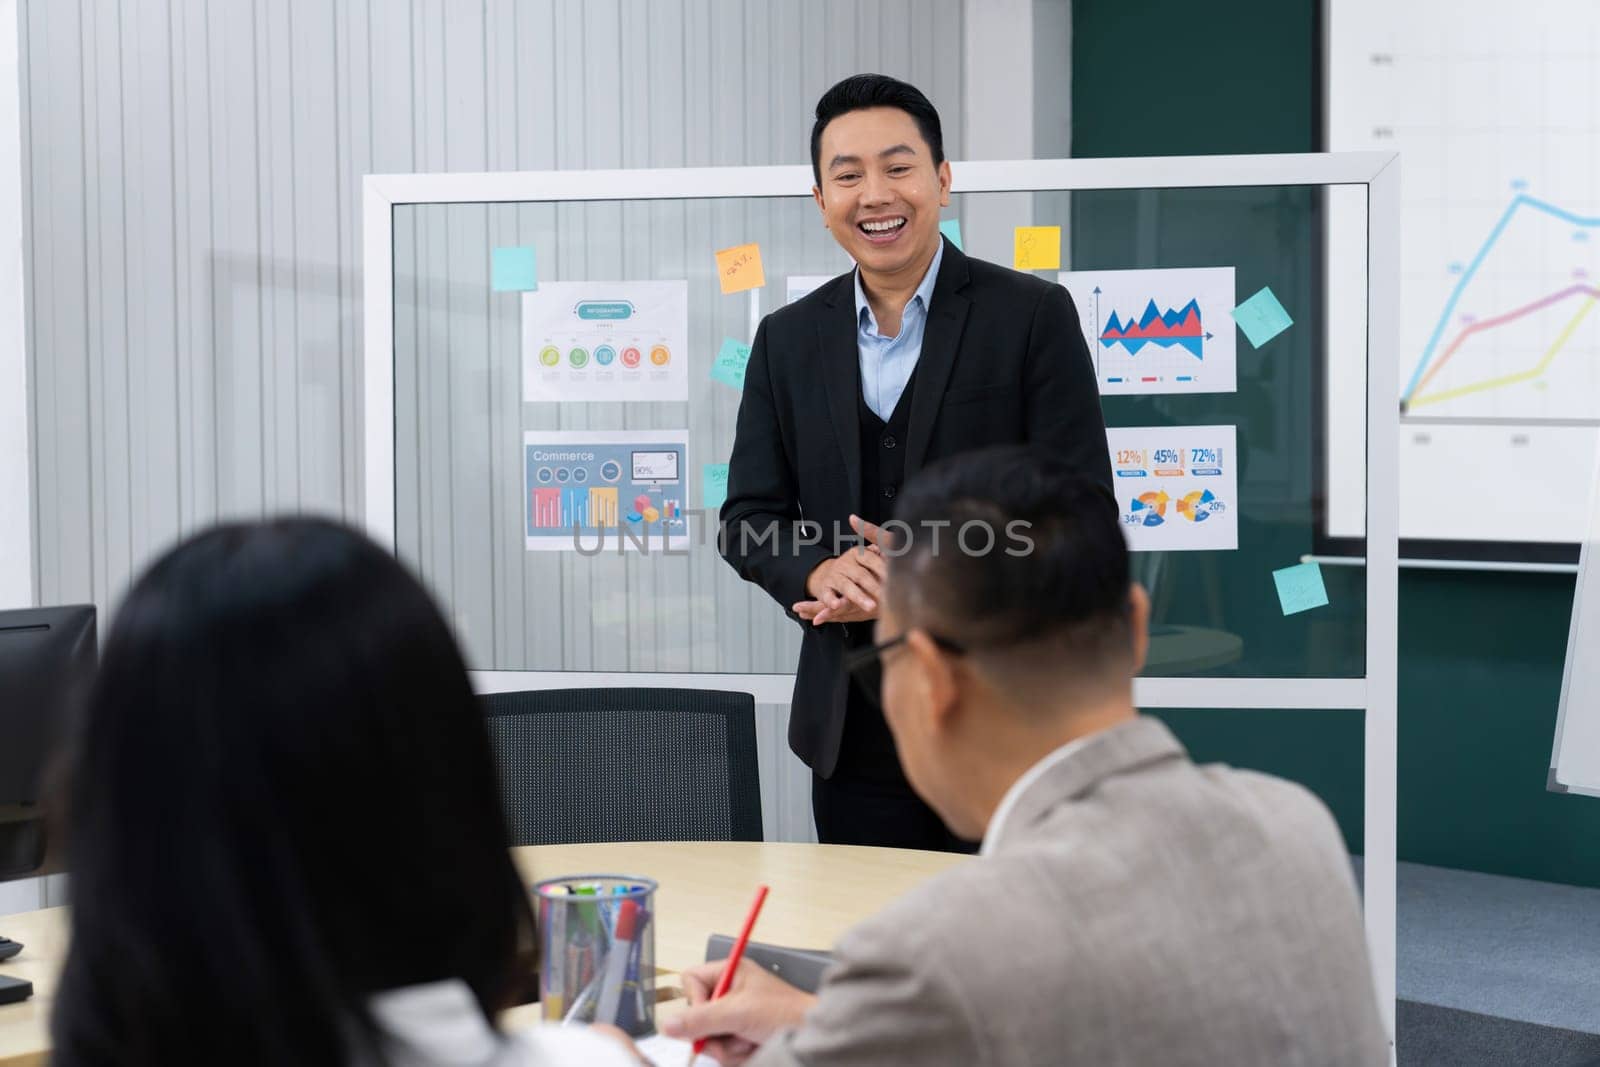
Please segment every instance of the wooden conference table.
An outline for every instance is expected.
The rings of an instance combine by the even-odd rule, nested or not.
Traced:
[[[703,960],[706,939],[711,933],[736,934],[758,883],[772,887],[755,932],[756,940],[795,947],[828,948],[848,928],[922,881],[967,859],[951,854],[831,845],[729,842],[674,842],[545,846],[513,849],[514,859],[529,884],[543,878],[596,873],[639,875],[658,881],[655,952],[658,968],[674,973]],[[26,945],[22,954],[0,964],[0,974],[32,980],[36,994],[24,1003],[0,1006],[0,1067],[34,1066],[47,1063],[49,1014],[67,939],[67,907],[0,917],[0,933]],[[506,1023],[513,1028],[536,1020],[537,1006],[527,1005],[507,1013]]]

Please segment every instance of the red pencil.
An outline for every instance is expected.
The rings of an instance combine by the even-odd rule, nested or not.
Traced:
[[[734,974],[742,958],[755,923],[768,893],[768,885],[758,885],[755,897],[739,935],[727,959],[726,965],[713,990],[710,999],[715,1000],[726,994],[732,982]],[[703,1050],[705,1043],[705,1037],[694,1041],[692,1056],[698,1056]]]

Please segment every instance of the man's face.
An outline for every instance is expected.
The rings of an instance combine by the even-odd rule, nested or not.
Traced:
[[[984,827],[963,825],[959,811],[961,756],[943,723],[947,722],[948,703],[956,699],[948,672],[940,670],[935,660],[944,655],[925,642],[916,648],[904,643],[885,653],[882,662],[881,700],[902,768],[914,791],[957,833],[975,839]],[[874,638],[881,642],[900,636],[904,629],[888,602],[882,598]]]
[[[940,207],[949,203],[950,169],[947,162],[936,164],[912,116],[898,108],[882,107],[849,112],[830,121],[823,131],[820,144],[821,185],[813,193],[830,232],[849,255],[869,273],[890,274],[923,266],[941,238],[938,231]]]

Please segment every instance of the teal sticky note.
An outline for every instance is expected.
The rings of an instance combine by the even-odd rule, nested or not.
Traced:
[[[1319,566],[1316,562],[1308,562],[1274,571],[1273,576],[1283,614],[1289,615],[1328,605],[1329,601]]]
[[[711,368],[710,377],[737,390],[742,390],[747,366],[751,350],[751,346],[740,343],[731,338],[725,338]]]
[[[529,246],[516,247],[497,247],[491,250],[491,281],[493,292],[538,290],[535,248]]]
[[[941,233],[948,238],[958,250],[964,250],[962,241],[960,219],[948,219],[940,222],[939,228]]]
[[[1239,328],[1247,337],[1254,347],[1258,348],[1291,326],[1294,322],[1268,286],[1263,288],[1230,312]]]
[[[728,464],[704,464],[702,472],[702,506],[709,510],[720,509],[726,498],[727,490]]]

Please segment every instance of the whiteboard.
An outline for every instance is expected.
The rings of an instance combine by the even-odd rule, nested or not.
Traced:
[[[1554,791],[1600,796],[1600,655],[1595,654],[1600,648],[1600,561],[1595,552],[1596,537],[1600,537],[1600,457],[1596,458],[1593,472],[1580,555],[1548,785]]]
[[[1585,532],[1571,500],[1583,498],[1600,420],[1600,104],[1591,77],[1600,59],[1600,5],[1590,0],[1529,0],[1512,11],[1500,0],[1333,0],[1328,6],[1327,142],[1331,150],[1400,150],[1406,165],[1400,240],[1402,309],[1399,366],[1401,533],[1408,554],[1483,559],[1486,549],[1431,547],[1414,542],[1488,542],[1495,559],[1563,560]],[[1359,536],[1364,520],[1357,451],[1331,439],[1361,411],[1361,396],[1329,388],[1329,536]],[[1344,247],[1358,208],[1334,203],[1330,208],[1330,352],[1343,351],[1342,332],[1361,333],[1358,306],[1362,285],[1359,247]]]

